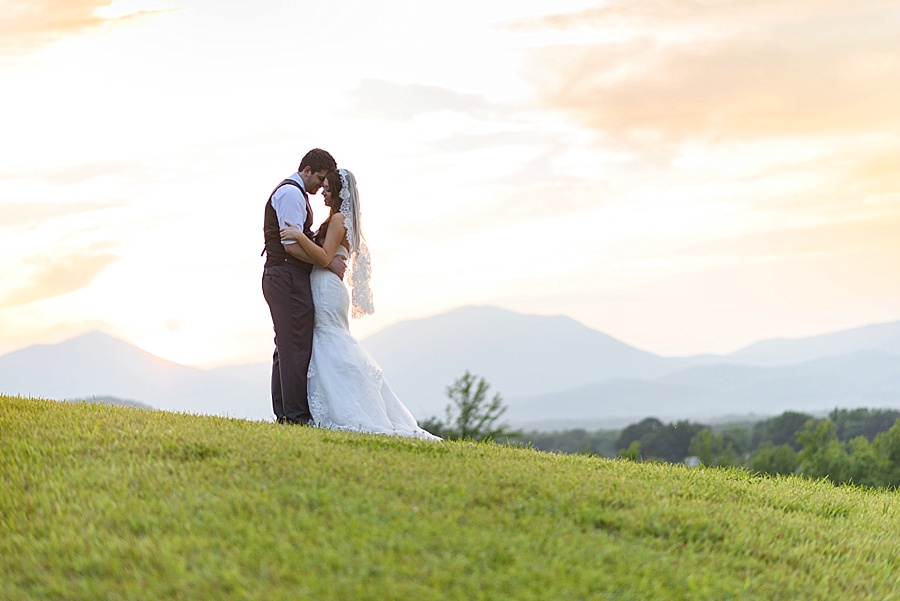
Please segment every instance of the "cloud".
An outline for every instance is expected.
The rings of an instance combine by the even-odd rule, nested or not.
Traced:
[[[112,0],[7,0],[3,5],[3,17],[0,28],[0,56],[24,54],[33,51],[67,36],[81,34],[106,25],[158,11],[140,11],[114,18],[108,18],[98,15],[96,11],[112,4]]]
[[[423,114],[446,111],[489,117],[502,115],[504,110],[490,102],[483,96],[474,94],[462,94],[443,87],[414,84],[399,84],[376,79],[363,79],[352,95],[352,104],[348,110],[351,115],[365,118],[404,121]]]
[[[480,132],[471,133],[465,132],[430,141],[424,144],[428,152],[439,153],[462,154],[491,147],[530,146],[545,145],[552,142],[549,135],[531,131],[497,131],[484,133]]]
[[[95,178],[114,176],[128,178],[135,180],[146,170],[146,166],[136,161],[104,161],[100,162],[82,163],[67,165],[54,165],[52,169],[19,169],[14,172],[10,171],[0,171],[0,181],[22,179],[36,180],[54,185],[67,185],[83,183]]]
[[[676,143],[691,138],[736,139],[900,129],[900,45],[900,22],[892,16],[893,5],[877,0],[866,0],[856,3],[794,1],[784,2],[705,2],[682,0],[629,0],[566,15],[555,15],[510,26],[523,32],[542,28],[571,35],[574,41],[537,49],[530,70],[542,106],[564,111],[587,126],[619,138]],[[579,38],[574,30],[590,30],[593,39]]]
[[[12,290],[0,298],[0,307],[8,308],[62,295],[87,287],[102,271],[122,257],[102,252],[79,252],[63,256],[40,256],[27,259],[26,263],[32,265],[34,270],[28,282]]]
[[[852,180],[858,183],[859,191],[889,196],[895,206],[900,206],[900,143],[894,148],[878,152],[873,152],[870,156],[863,157],[856,162],[852,170]]]
[[[891,258],[895,262],[900,259],[900,238],[896,234],[900,229],[900,210],[877,219],[852,221],[815,226],[788,228],[774,228],[765,232],[720,239],[693,245],[684,248],[674,254],[679,255],[715,257],[720,260],[743,262],[764,263],[792,258],[822,258],[843,256],[866,255],[878,256],[886,261]]]
[[[525,32],[534,31],[614,28],[627,35],[653,30],[659,35],[674,31],[704,31],[713,27],[716,31],[752,28],[761,22],[770,22],[773,18],[802,21],[810,19],[812,10],[826,11],[831,15],[838,15],[842,18],[874,9],[889,9],[892,3],[881,0],[863,0],[854,4],[840,0],[756,0],[750,3],[739,0],[720,0],[713,2],[698,0],[608,0],[602,4],[569,13],[545,15],[521,19],[507,24],[507,30]]]
[[[0,204],[0,230],[9,228],[16,229],[29,229],[37,227],[49,220],[55,218],[122,206],[124,203],[77,202],[73,203],[30,203],[16,202]]]

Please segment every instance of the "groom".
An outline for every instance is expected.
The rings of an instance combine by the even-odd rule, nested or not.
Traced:
[[[262,283],[263,295],[269,306],[275,333],[271,386],[273,408],[277,423],[309,425],[312,419],[307,396],[307,375],[312,349],[314,314],[310,277],[312,267],[299,245],[292,241],[281,243],[279,230],[287,223],[302,224],[305,235],[312,237],[313,216],[308,196],[318,192],[327,174],[337,168],[331,153],[317,148],[308,152],[303,158],[296,172],[276,186],[266,203],[264,225],[266,259]],[[333,261],[329,268],[342,278],[344,270],[344,263]]]

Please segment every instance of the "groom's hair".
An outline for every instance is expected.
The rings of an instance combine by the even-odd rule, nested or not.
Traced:
[[[330,172],[337,169],[336,162],[330,153],[320,148],[314,148],[308,152],[302,159],[298,168],[298,172],[303,171],[305,167],[309,166],[314,173],[324,170]]]

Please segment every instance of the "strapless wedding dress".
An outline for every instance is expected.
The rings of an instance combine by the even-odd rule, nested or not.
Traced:
[[[312,353],[308,374],[308,391],[310,410],[316,425],[321,427],[371,433],[379,433],[435,440],[442,440],[420,428],[411,413],[401,402],[384,379],[380,366],[350,333],[349,324],[350,297],[347,287],[336,275],[324,268],[314,267],[310,277],[315,313],[315,320]],[[348,257],[348,251],[341,245],[337,253]]]

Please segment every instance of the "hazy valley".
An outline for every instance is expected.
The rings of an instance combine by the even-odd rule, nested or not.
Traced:
[[[709,420],[735,415],[773,415],[789,410],[824,412],[836,407],[900,408],[900,322],[878,324],[802,339],[761,341],[729,355],[673,358],[642,351],[566,317],[525,315],[491,307],[464,307],[434,317],[398,323],[362,341],[380,363],[390,384],[418,419],[442,414],[447,401],[443,390],[467,369],[487,379],[509,406],[507,418],[513,425],[534,428],[619,426],[644,417]],[[269,362],[205,370],[169,362],[101,332],[92,332],[59,344],[32,346],[0,357],[0,393],[58,399],[114,397],[166,410],[270,420]]]

